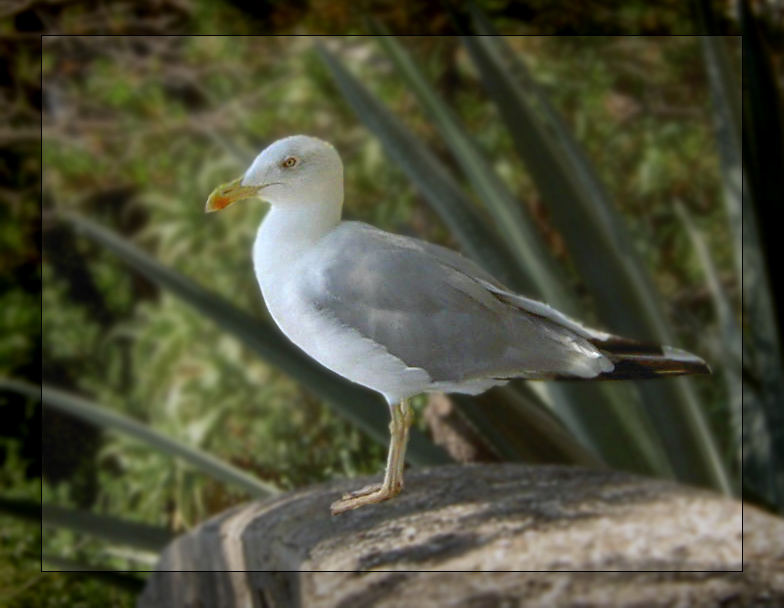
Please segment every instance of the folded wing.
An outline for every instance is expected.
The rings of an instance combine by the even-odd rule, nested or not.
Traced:
[[[477,378],[593,378],[613,370],[615,365],[591,341],[591,334],[550,308],[507,291],[477,265],[455,252],[414,239],[390,234],[358,222],[346,222],[327,236],[310,254],[300,285],[300,296],[316,309],[379,344],[407,365],[424,369],[435,382],[458,383]],[[543,307],[532,312],[526,308],[527,301]]]

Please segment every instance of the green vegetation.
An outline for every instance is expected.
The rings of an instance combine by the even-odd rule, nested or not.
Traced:
[[[692,350],[710,360],[715,376],[650,384],[586,386],[519,383],[455,403],[501,459],[608,465],[740,493],[741,443],[763,438],[747,456],[746,495],[781,511],[782,491],[771,412],[781,393],[769,370],[779,348],[772,311],[744,346],[751,353],[764,338],[769,358],[753,358],[746,375],[756,380],[745,402],[756,426],[741,439],[739,234],[733,227],[740,201],[727,175],[741,172],[727,125],[741,129],[732,113],[740,55],[739,39],[659,38],[516,38],[499,40],[332,38],[44,38],[43,263],[36,267],[35,235],[0,221],[0,242],[15,255],[6,276],[42,278],[41,345],[36,344],[40,304],[32,290],[9,279],[1,296],[0,375],[37,381],[35,360],[43,352],[44,412],[25,386],[1,384],[0,399],[24,434],[33,438],[43,416],[42,479],[35,476],[36,455],[15,438],[3,437],[3,545],[0,604],[58,605],[54,597],[69,596],[69,605],[129,605],[141,579],[131,573],[105,582],[37,572],[38,546],[43,541],[44,569],[149,570],[161,540],[133,544],[139,529],[157,540],[181,533],[216,513],[265,492],[284,491],[340,476],[378,473],[384,464],[387,412],[379,397],[331,377],[279,337],[269,322],[252,273],[249,250],[265,205],[247,202],[219,215],[204,216],[203,203],[214,186],[240,174],[264,145],[290,133],[310,133],[334,142],[346,163],[346,217],[462,249],[517,289],[547,300],[584,321],[633,337],[654,339]],[[446,461],[421,422],[411,450],[412,465]],[[3,213],[23,226],[34,225],[35,214],[20,202]],[[758,244],[755,293],[766,294],[764,259]],[[33,506],[41,494],[48,509],[41,539]],[[206,2],[196,18],[220,22],[235,9],[208,11]],[[460,27],[489,28],[477,15],[464,15]],[[764,182],[754,192],[766,201]]]

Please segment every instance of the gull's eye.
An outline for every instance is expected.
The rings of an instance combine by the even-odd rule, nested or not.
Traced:
[[[291,168],[295,166],[298,162],[297,158],[293,156],[290,156],[286,158],[281,162],[281,167],[286,168]]]

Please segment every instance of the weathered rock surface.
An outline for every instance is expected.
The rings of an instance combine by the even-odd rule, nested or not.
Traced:
[[[139,602],[139,606],[253,606],[258,607],[471,606],[784,606],[784,521],[742,503],[681,485],[614,472],[567,467],[497,464],[438,467],[407,472],[405,492],[394,500],[332,517],[328,505],[342,493],[370,480],[341,480],[228,510],[174,541],[165,551]]]

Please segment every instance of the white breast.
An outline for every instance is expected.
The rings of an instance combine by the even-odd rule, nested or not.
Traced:
[[[270,314],[283,333],[309,356],[332,371],[350,380],[383,394],[390,404],[425,391],[431,384],[431,377],[422,369],[408,366],[377,343],[363,336],[353,329],[342,325],[323,311],[318,310],[301,296],[297,280],[303,273],[297,266],[307,263],[305,250],[296,250],[284,246],[270,247],[269,242],[263,238],[260,232],[254,245],[253,258],[257,279]]]
[[[270,313],[282,332],[295,344],[311,357],[332,371],[352,381],[382,393],[391,404],[413,395],[423,392],[432,383],[429,375],[420,368],[408,367],[403,361],[392,355],[381,345],[363,336],[355,330],[342,325],[324,312],[316,309],[297,296],[296,275],[292,275],[275,294],[265,298]]]

